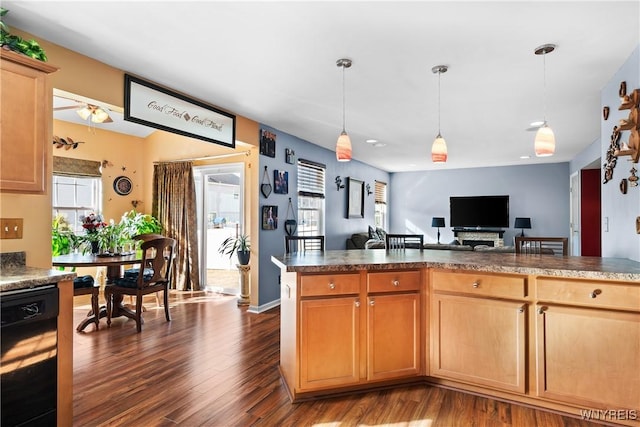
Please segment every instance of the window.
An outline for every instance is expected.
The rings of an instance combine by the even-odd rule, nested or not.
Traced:
[[[62,215],[75,233],[80,234],[84,231],[80,223],[80,217],[92,212],[100,213],[102,206],[101,162],[95,161],[53,156],[53,171],[52,200],[53,216]]]
[[[374,221],[376,226],[381,228],[386,229],[387,219],[387,184],[379,181],[375,181],[375,204]]]
[[[322,164],[299,158],[297,168],[298,208],[298,230],[297,234],[301,236],[310,235],[324,235],[325,181],[325,174],[326,166]]]

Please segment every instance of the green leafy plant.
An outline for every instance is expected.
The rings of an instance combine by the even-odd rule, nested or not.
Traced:
[[[1,20],[10,10],[0,7],[0,47],[21,53],[35,59],[45,62],[48,60],[44,50],[42,48],[35,40],[25,40],[19,36],[10,34],[8,26]]]
[[[245,234],[241,234],[236,237],[229,237],[222,242],[220,246],[218,251],[220,254],[229,256],[230,259],[235,252],[250,252],[250,243],[249,236]]]
[[[131,239],[136,235],[153,233],[154,234],[160,234],[162,231],[162,226],[157,218],[156,218],[151,215],[138,212],[134,209],[124,214],[120,220],[121,230],[124,238]]]

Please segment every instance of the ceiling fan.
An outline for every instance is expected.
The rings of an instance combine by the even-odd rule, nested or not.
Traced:
[[[76,109],[76,113],[84,120],[89,120],[94,123],[109,123],[114,121],[111,118],[108,113],[108,109],[103,107],[98,106],[93,104],[86,103],[82,103],[82,105],[79,109],[77,105],[66,106],[54,108],[54,112],[55,111],[70,109]]]

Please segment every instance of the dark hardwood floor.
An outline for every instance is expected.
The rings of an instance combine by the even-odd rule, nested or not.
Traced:
[[[449,390],[422,385],[358,394],[344,397],[291,404],[279,376],[279,308],[257,315],[237,307],[235,297],[199,292],[171,292],[171,322],[165,322],[163,308],[156,308],[155,299],[145,300],[143,333],[137,334],[134,322],[124,318],[114,319],[111,328],[107,329],[105,319],[101,319],[99,331],[90,326],[82,333],[74,333],[74,426],[307,426],[516,426],[592,426],[597,425],[576,419]],[[88,305],[74,308],[75,325],[86,315]]]

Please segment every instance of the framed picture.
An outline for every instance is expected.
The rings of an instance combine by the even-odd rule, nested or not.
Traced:
[[[133,122],[169,132],[210,142],[229,147],[235,148],[235,128],[236,116],[217,109],[202,102],[125,73],[124,104],[124,120]]]
[[[277,229],[278,211],[278,206],[272,205],[264,205],[262,208],[262,230],[273,230]]]
[[[280,170],[274,170],[274,193],[279,194],[288,194],[288,172]]]
[[[260,132],[260,154],[270,157],[275,158],[276,144],[276,134],[272,132],[267,130],[261,129]]]
[[[364,181],[348,177],[347,180],[347,192],[348,196],[347,201],[347,218],[364,218]]]

